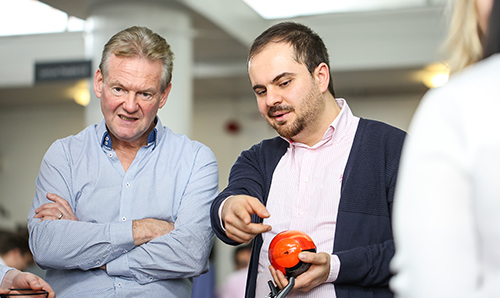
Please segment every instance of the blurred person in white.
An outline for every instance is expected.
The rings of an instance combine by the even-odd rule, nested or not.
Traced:
[[[237,247],[234,251],[234,261],[235,271],[230,274],[227,279],[223,286],[219,289],[218,296],[220,298],[245,298],[245,292],[247,276],[248,268],[250,262],[251,256],[251,244],[245,244]]]
[[[48,291],[48,298],[55,298],[55,294],[50,285],[41,278],[31,273],[26,272],[22,272],[16,269],[0,264],[0,294],[18,294],[19,292],[15,291],[11,291],[8,289],[14,288],[31,289],[36,291],[43,290]],[[29,296],[32,297],[38,297],[36,296]]]
[[[500,167],[500,140],[498,116],[500,107],[500,0],[477,1],[479,10],[484,12],[482,20],[490,15],[485,39],[483,60],[454,75],[446,85],[431,91],[426,94],[411,123],[408,137],[404,147],[394,207],[394,234],[396,254],[390,266],[396,273],[390,284],[397,297],[440,297],[498,297],[500,291],[500,184],[498,171]]]

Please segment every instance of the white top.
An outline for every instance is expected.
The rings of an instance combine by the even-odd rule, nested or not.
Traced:
[[[404,149],[399,174],[393,213],[394,235],[396,247],[396,255],[391,265],[397,274],[390,282],[398,297],[454,297],[498,297],[500,293],[500,102],[500,54],[470,67],[463,72],[454,76],[447,85],[431,91],[425,96],[414,117]]]
[[[265,297],[270,291],[267,282],[273,279],[268,268],[270,264],[268,257],[268,248],[274,236],[285,230],[301,230],[310,236],[317,247],[317,252],[328,252],[331,256],[330,273],[326,282],[305,293],[299,292],[291,292],[286,296],[290,298],[305,297],[311,298],[328,297],[335,297],[335,290],[333,282],[338,277],[340,262],[337,256],[332,254],[334,242],[337,214],[341,191],[342,178],[359,122],[359,118],[353,115],[346,101],[341,98],[336,98],[337,103],[341,109],[340,113],[330,125],[320,142],[311,147],[301,143],[291,142],[286,153],[280,160],[274,172],[266,207],[272,216],[263,220],[264,224],[272,225],[272,231],[262,234],[263,242],[260,254],[255,298]]]
[[[245,293],[247,276],[248,268],[246,267],[233,272],[227,279],[223,286],[219,289],[219,293],[218,298],[245,298]]]

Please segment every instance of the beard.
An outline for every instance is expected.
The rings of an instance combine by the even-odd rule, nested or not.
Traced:
[[[277,131],[279,135],[285,138],[290,139],[297,135],[313,123],[319,118],[318,116],[321,112],[323,108],[323,100],[322,95],[318,88],[313,87],[301,102],[297,109],[289,105],[279,105],[270,107],[268,110],[266,119],[269,125]],[[272,114],[279,111],[295,112],[296,116],[295,120],[289,123],[287,120],[281,121],[275,121]]]

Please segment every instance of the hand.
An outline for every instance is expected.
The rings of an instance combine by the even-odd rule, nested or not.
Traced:
[[[56,194],[48,193],[47,198],[55,203],[47,203],[36,209],[34,218],[40,218],[40,221],[47,220],[56,220],[61,219],[78,221],[78,218],[74,214],[72,209],[68,202],[64,199]],[[62,213],[62,217],[60,217]]]
[[[133,220],[133,236],[135,245],[138,246],[148,242],[153,239],[164,235],[173,231],[175,227],[174,223],[167,222],[167,221],[149,218],[145,218],[147,219]]]
[[[330,262],[331,258],[329,254],[323,252],[319,253],[306,252],[302,252],[298,255],[300,260],[306,263],[311,263],[311,267],[305,272],[298,276],[295,280],[295,284],[293,288],[293,291],[307,292],[319,285],[325,283],[328,278],[330,271]],[[273,266],[269,266],[270,271],[277,286],[282,289],[288,284],[288,280],[280,270],[276,270]]]
[[[49,298],[54,298],[55,294],[53,290],[50,285],[41,278],[31,273],[26,272],[22,272],[18,270],[10,270],[5,274],[4,280],[11,280],[10,285],[2,283],[3,286],[10,288],[29,288],[36,291],[44,290],[49,293]],[[11,291],[4,289],[0,289],[0,294],[6,294]]]
[[[221,214],[221,218],[228,237],[240,243],[249,243],[256,235],[270,231],[272,227],[269,225],[265,225],[261,223],[251,223],[251,215],[256,214],[262,218],[268,218],[270,215],[265,207],[257,198],[245,195],[236,195],[229,197],[225,202]]]

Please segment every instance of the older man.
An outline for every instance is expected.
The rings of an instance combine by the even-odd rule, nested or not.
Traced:
[[[100,65],[94,76],[94,91],[101,100],[101,107],[104,118],[99,124],[90,126],[78,134],[55,142],[44,156],[37,182],[37,190],[29,216],[30,243],[36,263],[48,270],[46,278],[60,297],[190,297],[192,278],[208,270],[208,259],[213,243],[208,214],[211,203],[218,191],[218,169],[214,155],[206,146],[177,134],[161,124],[157,111],[164,106],[172,86],[171,82],[173,53],[164,38],[144,27],[131,27],[116,34],[105,45]]]

